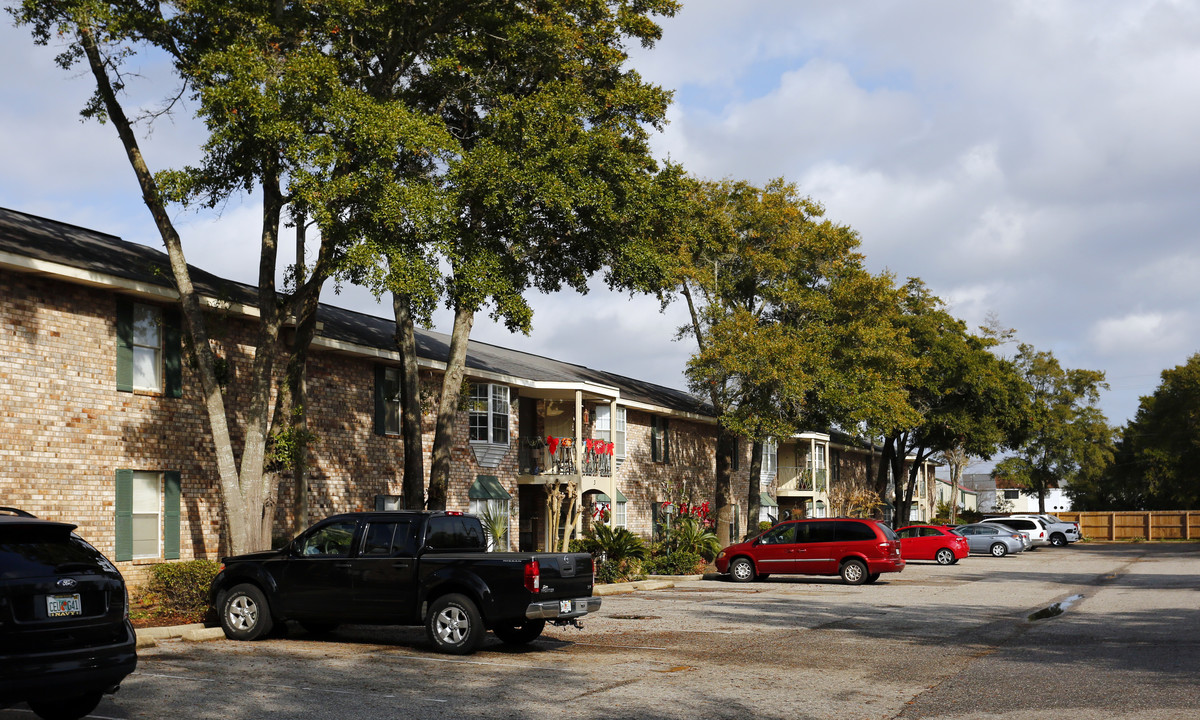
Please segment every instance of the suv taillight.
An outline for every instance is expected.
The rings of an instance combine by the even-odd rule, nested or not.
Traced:
[[[530,592],[535,594],[540,592],[540,567],[537,559],[532,559],[527,562],[524,569],[524,582],[526,589]]]

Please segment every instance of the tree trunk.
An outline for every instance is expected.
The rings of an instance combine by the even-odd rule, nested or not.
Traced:
[[[82,25],[79,30],[82,45],[107,114],[117,131],[142,191],[144,203],[151,213],[167,251],[183,315],[197,360],[205,407],[213,440],[222,513],[224,517],[229,554],[241,554],[255,549],[250,538],[259,534],[257,527],[250,531],[250,517],[258,518],[261,513],[261,505],[256,506],[244,496],[229,431],[222,390],[215,377],[214,360],[198,296],[194,288],[180,238],[163,204],[154,178],[145,162],[127,117],[118,101],[106,72],[104,63],[90,28]]]
[[[464,374],[469,335],[473,324],[474,312],[458,308],[455,313],[446,371],[444,375],[435,432],[427,505],[428,510],[445,510],[448,484],[452,466],[452,454],[455,425]]]
[[[737,438],[722,426],[718,425],[716,449],[716,485],[715,490],[717,511],[716,516],[716,535],[722,548],[738,540],[733,537],[732,528],[734,521],[734,501],[731,476],[732,454]]]
[[[761,473],[763,442],[756,440],[751,443],[751,457],[749,467],[748,489],[748,503],[752,502],[749,498],[758,498],[761,493]],[[754,535],[758,535],[758,512],[752,516],[748,516],[748,526],[747,531]]]
[[[396,341],[401,357],[401,425],[404,453],[404,471],[402,485],[404,508],[419,509],[424,507],[425,475],[423,457],[423,413],[421,405],[419,371],[414,324],[411,311],[411,301],[408,295],[393,294],[393,307],[397,330]]]

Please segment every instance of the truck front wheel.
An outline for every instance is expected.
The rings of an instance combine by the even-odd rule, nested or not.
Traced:
[[[273,627],[273,622],[267,602],[261,590],[253,584],[244,583],[235,586],[226,593],[220,604],[220,617],[221,625],[227,638],[238,640],[256,640],[267,635]]]
[[[463,655],[473,653],[480,643],[484,632],[484,628],[481,616],[474,602],[463,594],[448,594],[435,599],[430,607],[426,622],[427,636],[436,649],[444,653]]]
[[[537,639],[545,628],[545,620],[528,620],[521,624],[513,625],[501,625],[493,628],[493,632],[498,639],[509,645],[525,645]]]

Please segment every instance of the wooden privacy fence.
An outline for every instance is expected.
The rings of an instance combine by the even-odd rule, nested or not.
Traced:
[[[1158,540],[1200,539],[1200,511],[1124,511],[1120,512],[1059,512],[1055,515],[1063,520],[1078,522],[1084,538],[1092,540],[1131,540],[1135,539]]]

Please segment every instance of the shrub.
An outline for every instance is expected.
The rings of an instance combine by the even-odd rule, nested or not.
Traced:
[[[596,571],[596,581],[600,583],[606,583],[625,582],[644,578],[644,574],[641,561],[631,558],[620,560],[608,560],[598,564]]]
[[[210,560],[192,560],[181,562],[164,563],[153,566],[148,582],[141,588],[140,599],[142,603],[152,606],[152,614],[160,616],[180,616],[196,621],[202,620],[207,609],[207,594],[212,581],[220,569],[220,564]]]
[[[652,574],[663,575],[689,575],[702,574],[707,565],[707,561],[699,554],[691,551],[670,549],[660,544],[658,554],[653,554],[644,564],[646,571]]]

